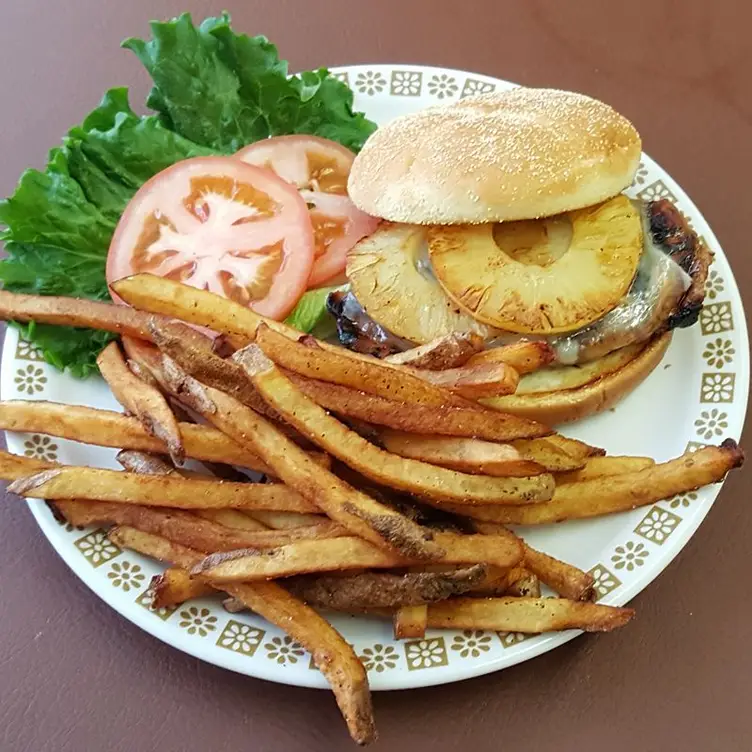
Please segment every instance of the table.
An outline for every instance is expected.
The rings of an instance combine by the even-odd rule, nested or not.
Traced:
[[[233,11],[236,28],[273,38],[294,69],[359,62],[400,62],[434,64],[481,72],[526,84],[576,89],[607,100],[639,125],[647,151],[679,181],[705,213],[732,262],[743,294],[752,294],[752,259],[746,234],[752,166],[752,100],[749,87],[751,6],[731,0],[627,3],[530,1],[523,3],[383,0],[379,2],[246,0]],[[610,635],[582,637],[543,657],[501,673],[450,686],[375,696],[382,750],[508,749],[516,752],[698,750],[748,751],[752,734],[752,653],[747,646],[752,600],[745,596],[752,524],[745,492],[749,474],[733,474],[718,504],[678,560],[635,603],[639,616],[629,628]],[[7,752],[269,750],[352,750],[330,694],[264,683],[203,664],[154,640],[101,603],[65,569],[18,500],[3,498],[0,508],[0,673],[0,749]],[[148,34],[147,21],[190,9],[197,20],[218,8],[200,0],[131,0],[127,3],[82,0],[60,7],[46,0],[5,5],[0,34],[0,92],[2,96],[0,193],[7,196],[24,166],[42,166],[48,148],[113,85],[131,84],[136,102],[146,93],[146,77],[130,54],[117,48],[122,37]]]

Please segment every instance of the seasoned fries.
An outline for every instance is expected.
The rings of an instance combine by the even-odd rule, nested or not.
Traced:
[[[524,598],[512,597],[490,598],[473,598],[463,597],[428,605],[427,627],[438,628],[503,631],[533,634],[570,629],[580,629],[587,632],[607,632],[626,624],[634,615],[633,609],[621,608],[557,598]]]
[[[469,438],[447,437],[413,434],[386,429],[381,429],[377,435],[384,448],[403,457],[414,459],[466,473],[506,477],[522,477],[543,474],[546,470],[542,465],[527,459],[513,446],[495,443]]]
[[[280,483],[270,484],[220,482],[211,479],[185,478],[177,475],[169,476],[146,475],[85,467],[55,467],[18,478],[8,488],[9,492],[37,498],[56,499],[84,499],[188,509],[236,508],[310,512],[319,508],[289,487]]]
[[[657,465],[650,457],[605,456],[604,450],[561,435],[525,416],[527,402],[544,400],[555,354],[546,342],[521,342],[488,350],[478,335],[455,333],[382,360],[337,348],[209,292],[143,273],[113,283],[114,293],[134,307],[0,292],[0,318],[100,328],[123,336],[102,350],[98,364],[115,397],[129,414],[43,402],[0,401],[0,428],[48,435],[120,450],[118,459],[126,471],[70,466],[0,452],[0,475],[11,493],[44,499],[57,519],[77,526],[106,525],[113,542],[172,565],[152,580],[153,608],[166,608],[221,591],[228,611],[250,610],[274,623],[305,648],[331,685],[353,739],[364,744],[376,738],[366,671],[350,645],[314,608],[391,618],[395,637],[421,639],[429,628],[538,633],[570,629],[607,632],[629,622],[633,610],[597,604],[594,576],[528,545],[505,525],[537,525],[626,511],[719,481],[744,459],[733,439]],[[574,392],[587,393],[588,366],[569,374]],[[186,458],[202,461],[212,476],[177,467]],[[262,472],[270,482],[251,482],[238,468]],[[652,346],[657,358],[671,335]],[[560,597],[540,598],[543,584]],[[200,333],[194,326],[212,329],[217,338]]]
[[[427,605],[423,604],[421,605],[411,605],[400,607],[396,612],[393,619],[393,625],[394,635],[396,639],[415,638],[423,638],[427,627],[428,611]]]
[[[289,379],[308,397],[326,409],[338,414],[398,430],[422,434],[433,434],[503,441],[514,439],[530,439],[551,434],[551,429],[532,420],[519,418],[501,413],[456,407],[436,407],[403,403],[335,384],[303,377],[288,372]]]
[[[330,683],[340,709],[354,740],[362,745],[376,740],[370,693],[365,669],[348,643],[318,614],[274,582],[227,584],[221,588],[252,610],[282,629],[311,653],[314,662]],[[121,527],[110,531],[110,537],[117,545],[135,550],[145,555],[175,564],[184,569],[191,568],[202,555],[188,548],[172,544],[165,539],[145,534],[133,528]]]
[[[468,475],[399,457],[379,449],[342,424],[304,395],[257,349],[251,346],[236,354],[258,391],[286,420],[310,440],[366,477],[390,487],[412,493],[431,501],[450,501],[461,504],[526,504],[550,498],[553,488],[553,481],[550,475],[543,474],[527,478],[502,478]]]
[[[195,568],[193,574],[203,574],[218,582],[252,581],[318,572],[373,568],[378,569],[407,566],[420,561],[395,554],[378,547],[360,538],[344,536],[331,540],[302,540],[265,552],[241,550],[210,555]],[[486,563],[502,568],[510,568],[523,559],[523,545],[512,535],[462,535],[438,531],[433,534],[436,542],[444,552],[439,561],[448,564],[471,564]]]
[[[387,356],[384,360],[389,363],[397,365],[407,365],[415,368],[429,370],[442,370],[462,367],[476,353],[480,352],[484,345],[483,339],[476,333],[455,333],[443,336],[424,345],[399,353]]]
[[[557,488],[551,501],[523,507],[479,506],[453,507],[453,511],[463,513],[476,519],[507,524],[536,525],[597,516],[629,510],[649,504],[723,480],[728,472],[742,464],[744,455],[736,443],[729,438],[719,447],[707,446],[673,460],[636,472],[565,484]]]

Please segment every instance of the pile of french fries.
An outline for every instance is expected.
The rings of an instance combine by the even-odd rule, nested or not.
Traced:
[[[102,352],[98,366],[124,413],[42,402],[0,402],[0,429],[40,433],[118,449],[123,471],[68,466],[0,453],[0,475],[17,495],[44,499],[72,525],[111,525],[109,536],[118,544],[171,565],[152,583],[155,607],[171,606],[211,592],[224,592],[228,611],[250,609],[283,629],[309,651],[330,683],[354,741],[365,745],[376,737],[366,671],[352,649],[318,611],[335,610],[391,618],[396,637],[420,637],[427,628],[482,629],[534,633],[568,629],[609,631],[630,621],[633,610],[597,604],[591,575],[528,546],[508,525],[535,525],[625,511],[718,481],[743,461],[743,453],[731,439],[659,465],[648,457],[608,457],[603,451],[557,434],[535,421],[504,414],[475,401],[482,397],[514,392],[520,374],[545,366],[551,358],[545,343],[522,343],[485,352],[476,337],[458,334],[381,361],[316,340],[216,295],[145,274],[117,281],[113,292],[132,307],[69,299],[16,295],[0,290],[0,316],[6,319],[100,328],[122,335]],[[185,458],[198,461],[205,472],[184,469]],[[241,469],[264,474],[255,483]],[[558,597],[540,597],[543,584]]]

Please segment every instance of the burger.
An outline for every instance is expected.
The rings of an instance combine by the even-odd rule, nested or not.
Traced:
[[[348,194],[359,209],[383,220],[376,231],[349,251],[346,270],[350,289],[331,294],[327,305],[335,317],[343,345],[383,357],[459,331],[480,339],[492,360],[494,349],[519,341],[539,342],[548,354],[548,366],[522,377],[516,394],[483,400],[497,409],[554,424],[575,420],[611,407],[643,381],[662,360],[675,328],[692,326],[699,317],[711,255],[678,209],[668,200],[642,201],[623,194],[633,182],[641,156],[641,137],[630,122],[606,104],[580,94],[549,89],[517,88],[500,93],[478,96],[400,117],[375,131],[354,161],[348,181]]]

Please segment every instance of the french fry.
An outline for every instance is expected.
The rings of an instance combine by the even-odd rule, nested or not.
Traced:
[[[546,472],[544,467],[523,457],[519,451],[512,446],[470,438],[448,437],[414,434],[386,429],[381,429],[377,434],[382,445],[390,452],[406,458],[413,459],[466,473],[506,477],[521,477],[537,475]]]
[[[57,463],[35,458],[25,457],[0,451],[0,479],[8,481],[15,481],[29,475],[58,467]]]
[[[601,457],[597,456],[589,458],[584,466],[577,470],[561,473],[556,476],[556,486],[569,483],[639,471],[654,466],[655,462],[652,458],[635,456],[611,456]]]
[[[428,382],[471,400],[482,398],[511,394],[515,392],[519,379],[518,373],[511,367],[503,363],[489,363],[473,366],[467,366],[439,371],[413,369],[411,373]]]
[[[340,537],[327,540],[302,540],[265,552],[240,550],[208,556],[192,573],[203,574],[218,582],[233,581],[251,581],[318,572],[399,567],[419,563],[416,559],[407,558],[380,548],[358,537]],[[434,535],[436,542],[445,552],[439,561],[446,564],[473,564],[484,563],[502,568],[510,568],[522,559],[523,545],[511,534],[491,536],[483,535],[464,535],[436,531]]]
[[[394,489],[406,491],[430,500],[452,501],[461,504],[526,504],[550,498],[553,491],[553,478],[549,475],[543,474],[528,478],[499,478],[487,476],[473,476],[399,457],[384,451],[366,441],[300,392],[258,348],[250,346],[236,354],[258,391],[286,420],[311,441],[366,477]]]
[[[507,596],[522,597],[541,598],[540,580],[535,574],[521,566],[504,593]]]
[[[171,280],[142,273],[116,281],[111,286],[112,290],[127,303],[141,311],[147,311],[206,327],[226,336],[233,346],[240,348],[254,341],[257,327],[263,322],[291,339],[299,338],[300,332],[282,323],[266,319],[248,308],[218,295]]]
[[[550,472],[565,472],[579,469],[585,466],[590,455],[586,445],[579,447],[579,443],[557,435],[531,439],[519,439],[509,442],[513,447],[518,450],[523,457],[540,465]]]
[[[326,517],[319,514],[306,514],[290,512],[261,510],[257,510],[252,513],[254,518],[269,528],[281,530],[314,525],[326,521]]]
[[[162,573],[153,577],[149,589],[152,595],[151,608],[155,610],[176,606],[193,599],[207,596],[217,592],[207,582],[191,576],[187,571],[178,567],[170,567]]]
[[[170,388],[184,400],[189,400],[193,408],[222,431],[260,455],[272,472],[292,489],[296,489],[315,509],[287,509],[281,511],[324,511],[329,517],[363,538],[383,547],[426,559],[441,555],[442,551],[431,539],[430,533],[402,515],[352,487],[311,460],[309,456],[286,437],[269,421],[223,392],[203,385],[180,370],[170,359],[166,358]]]
[[[535,525],[599,516],[629,510],[669,498],[677,494],[695,490],[703,486],[722,481],[731,469],[741,466],[745,455],[734,440],[728,439],[718,447],[710,446],[683,455],[676,459],[636,472],[565,484],[557,488],[551,501],[526,507],[476,506],[452,507],[450,510],[481,520],[506,524]]]
[[[122,503],[189,509],[244,508],[307,512],[319,510],[314,504],[283,484],[236,483],[207,479],[146,475],[85,467],[67,466],[47,469],[16,479],[8,488],[8,492],[37,498],[98,500]]]
[[[95,445],[152,452],[164,451],[163,443],[148,433],[136,419],[111,411],[39,401],[0,401],[0,428],[7,430],[39,433]],[[221,432],[209,426],[180,422],[178,425],[187,456],[198,460],[236,465],[258,472],[270,474],[270,470],[256,454],[243,447]],[[314,461],[326,467],[330,465],[330,459],[317,451],[310,454]]]
[[[530,373],[551,364],[555,358],[555,354],[552,348],[548,343],[541,341],[529,341],[510,344],[484,350],[474,355],[467,361],[467,365],[473,366],[491,363],[503,363],[510,366],[521,375]]]
[[[228,509],[217,509],[215,510],[195,510],[195,514],[203,518],[232,529],[255,531],[270,530],[265,524],[246,513],[240,510]]]
[[[124,359],[119,346],[116,342],[112,342],[97,356],[97,364],[101,374],[119,403],[143,425],[147,432],[162,442],[175,462],[180,465],[184,461],[185,453],[178,423],[164,396],[158,389],[143,382],[129,369]]]
[[[427,626],[428,608],[425,604],[402,606],[395,613],[393,619],[393,625],[394,635],[396,639],[416,638],[424,638]]]
[[[633,609],[613,607],[586,602],[555,598],[524,598],[512,597],[490,598],[475,598],[462,597],[428,605],[427,626],[433,628],[487,630],[535,634],[570,629],[580,629],[587,632],[607,632],[625,625],[634,615]]]
[[[158,455],[140,451],[123,449],[117,454],[116,458],[120,465],[127,471],[140,474],[153,475],[174,475],[186,477],[196,477],[205,478],[205,476],[195,472],[186,470],[179,472],[176,467],[169,462]]]
[[[476,353],[480,352],[484,345],[483,339],[477,334],[468,332],[458,332],[440,337],[424,345],[391,355],[383,359],[387,362],[396,365],[404,365],[427,370],[440,370],[456,368],[462,366]]]
[[[529,439],[550,434],[550,429],[532,420],[518,418],[501,413],[454,407],[436,407],[399,402],[323,381],[307,378],[288,372],[288,377],[305,395],[326,409],[341,415],[398,430],[422,434],[433,434],[503,441],[522,438]]]
[[[467,592],[485,577],[486,569],[485,565],[476,565],[461,569],[454,569],[444,572],[410,572],[402,574],[387,572],[366,572],[347,575],[324,575],[293,577],[285,580],[285,587],[296,596],[313,607],[330,609],[338,611],[359,611],[384,608],[389,609],[438,601]]]
[[[29,295],[0,290],[0,320],[45,323],[55,325],[97,329],[148,340],[150,339],[149,324],[160,317],[124,306],[90,300],[64,297]]]
[[[361,390],[386,398],[416,404],[438,407],[456,406],[483,411],[479,406],[443,388],[428,382],[417,376],[408,368],[385,363],[374,358],[354,358],[343,349],[324,349],[311,337],[304,337],[302,341],[294,341],[261,323],[256,332],[256,341],[267,357],[282,367],[301,375]],[[425,372],[433,375],[441,372]]]
[[[525,545],[524,566],[539,578],[538,579],[564,598],[583,601],[596,600],[596,595],[593,576],[571,565]]]
[[[258,581],[257,583],[225,584],[222,589],[270,622],[277,625],[310,652],[315,664],[329,681],[340,709],[353,739],[360,744],[368,744],[376,739],[369,687],[365,669],[350,646],[333,627],[314,611],[275,583]],[[119,527],[109,532],[109,538],[118,545],[157,559],[170,562],[184,569],[189,569],[202,559],[201,553],[171,543],[163,538],[148,535],[127,527]]]

